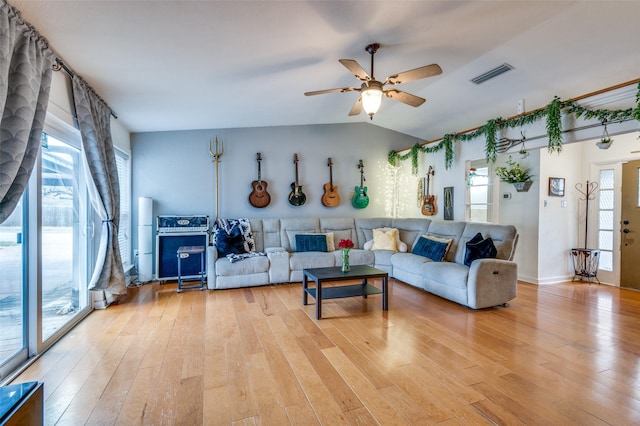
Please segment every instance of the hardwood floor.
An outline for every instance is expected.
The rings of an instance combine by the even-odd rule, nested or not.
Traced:
[[[301,284],[283,285],[231,290],[175,292],[176,284],[150,284],[131,290],[125,301],[92,314],[14,381],[44,380],[46,425],[112,424],[133,425],[263,424],[267,425],[406,424],[548,424],[553,425],[640,424],[640,293],[578,282],[546,287],[520,283],[518,296],[508,307],[473,311],[390,279],[389,312],[382,312],[380,296],[330,300],[323,302],[323,320],[314,320],[314,305],[302,306]]]

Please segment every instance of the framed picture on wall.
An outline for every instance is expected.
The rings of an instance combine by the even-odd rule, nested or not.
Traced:
[[[549,177],[549,190],[548,192],[549,196],[556,196],[563,197],[565,194],[565,178]]]
[[[454,220],[453,201],[454,187],[444,187],[444,220]]]

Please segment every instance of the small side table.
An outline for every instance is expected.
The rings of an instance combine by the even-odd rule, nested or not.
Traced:
[[[572,248],[570,252],[573,258],[574,274],[572,281],[575,281],[576,277],[580,277],[580,280],[586,277],[590,285],[592,277],[600,284],[597,274],[599,264],[600,250],[594,249],[588,249]]]
[[[182,246],[177,249],[178,269],[178,287],[177,292],[180,293],[184,289],[198,289],[203,290],[205,287],[205,246]],[[200,284],[196,285],[184,286],[184,278],[182,277],[181,264],[182,259],[190,257],[193,254],[200,254],[200,261],[201,265],[200,270]]]

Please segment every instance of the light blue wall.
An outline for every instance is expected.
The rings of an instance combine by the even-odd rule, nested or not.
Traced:
[[[216,211],[215,192],[215,166],[209,153],[209,140],[216,137],[224,143],[224,152],[219,165],[219,218],[245,217],[256,218],[321,216],[344,217],[378,217],[388,215],[387,196],[387,155],[390,150],[405,148],[416,143],[415,138],[367,123],[345,124],[158,132],[131,134],[132,151],[133,249],[137,249],[137,199],[142,196],[154,198],[154,216],[170,214],[207,214],[214,220]],[[247,200],[252,189],[251,182],[257,178],[256,152],[262,152],[262,177],[268,184],[267,189],[272,198],[270,205],[262,209],[252,207]],[[359,158],[363,160],[370,204],[366,209],[356,210],[350,202],[355,186],[360,184],[360,174],[357,166]],[[338,186],[342,202],[339,207],[329,208],[321,204],[323,185],[329,181],[328,156],[333,158],[333,183]],[[295,207],[289,204],[288,198],[295,176],[293,158],[294,152],[299,155],[299,181],[308,200],[303,206]]]

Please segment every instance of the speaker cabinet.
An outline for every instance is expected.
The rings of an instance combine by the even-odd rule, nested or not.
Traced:
[[[206,247],[208,244],[208,233],[170,233],[166,234],[157,234],[156,239],[156,276],[159,281],[177,280],[178,276],[178,265],[177,250],[183,246],[202,246]],[[200,279],[201,267],[201,260],[199,255],[195,256],[192,255],[187,258],[183,258],[181,264],[181,268],[183,279]]]

